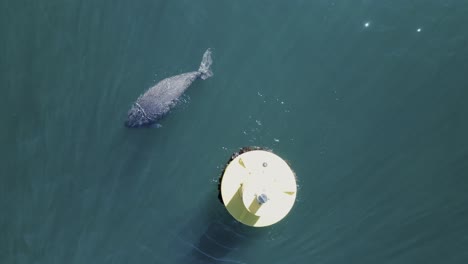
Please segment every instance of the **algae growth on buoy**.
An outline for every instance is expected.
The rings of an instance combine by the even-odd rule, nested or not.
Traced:
[[[256,147],[249,147],[241,149],[240,153],[233,154],[221,178],[220,187],[220,193],[223,203],[228,211],[235,219],[244,224],[255,227],[262,227],[271,225],[276,223],[285,217],[289,212],[293,206],[296,198],[297,190],[296,180],[294,172],[284,160],[272,152]]]

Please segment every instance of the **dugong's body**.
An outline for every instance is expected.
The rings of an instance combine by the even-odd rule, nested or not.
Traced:
[[[152,87],[139,97],[128,112],[128,116],[125,125],[128,127],[136,127],[147,126],[157,122],[161,118],[168,113],[171,108],[176,105],[178,99],[185,91],[196,79],[200,78],[204,80],[212,76],[213,74],[210,68],[212,63],[211,52],[209,49],[204,54],[201,64],[198,71],[189,72],[167,78],[161,81]]]

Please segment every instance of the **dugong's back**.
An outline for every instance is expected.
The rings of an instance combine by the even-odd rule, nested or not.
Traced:
[[[164,79],[144,93],[144,94],[137,99],[137,103],[143,108],[145,109],[146,114],[154,118],[159,118],[168,112],[172,106],[176,103],[177,100],[192,83],[200,76],[200,72],[190,72],[186,73]]]
[[[163,80],[151,88],[139,97],[128,112],[128,116],[125,125],[129,127],[138,127],[152,124],[165,115],[175,104],[177,100],[192,83],[199,77],[204,80],[212,76],[211,66],[212,62],[210,48],[204,54],[198,71],[190,72],[170,77]]]

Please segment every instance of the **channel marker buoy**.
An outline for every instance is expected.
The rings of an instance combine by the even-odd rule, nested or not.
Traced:
[[[229,213],[238,221],[246,225],[254,227],[261,227],[273,225],[281,220],[289,213],[295,202],[297,191],[296,178],[294,172],[284,160],[270,151],[252,147],[241,149],[241,153],[233,155],[224,172],[221,178],[220,190],[222,201]]]

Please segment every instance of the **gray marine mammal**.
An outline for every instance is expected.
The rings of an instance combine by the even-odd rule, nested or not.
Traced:
[[[168,113],[170,109],[176,105],[178,99],[184,92],[196,79],[200,78],[204,80],[214,75],[211,70],[212,59],[211,56],[211,50],[207,49],[204,54],[198,71],[189,72],[174,76],[164,79],[149,89],[137,99],[128,112],[127,120],[125,122],[125,126],[130,127],[135,127],[148,126],[155,123]]]

